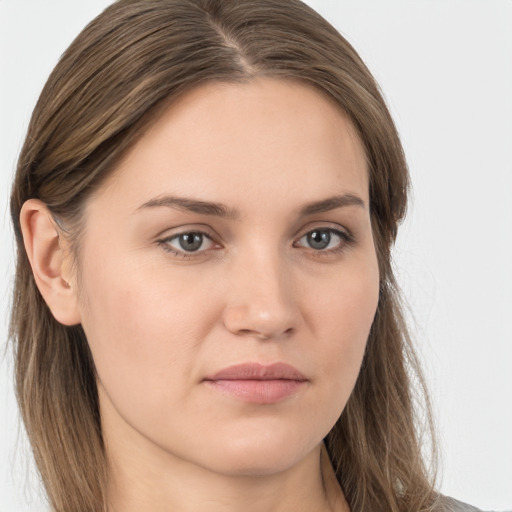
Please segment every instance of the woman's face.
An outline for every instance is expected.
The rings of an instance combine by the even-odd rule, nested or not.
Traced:
[[[131,150],[97,194],[86,204],[86,227],[80,253],[80,317],[96,364],[103,431],[108,446],[124,446],[127,452],[168,461],[177,460],[224,474],[266,475],[293,466],[318,446],[340,415],[355,384],[378,301],[379,275],[370,222],[367,167],[361,142],[347,117],[329,100],[313,89],[295,82],[259,78],[246,84],[209,84],[189,92],[167,110]]]

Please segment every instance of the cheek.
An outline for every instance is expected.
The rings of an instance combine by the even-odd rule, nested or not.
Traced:
[[[354,340],[354,344],[361,340],[366,341],[377,307],[379,296],[379,275],[376,257],[370,252],[361,256],[357,253],[337,270],[333,271],[331,275],[324,278],[322,284],[316,286],[316,292],[310,300],[311,308],[311,322],[316,328],[326,332],[322,337],[329,339],[333,337],[343,340]]]
[[[163,399],[172,402],[181,392],[179,383],[193,373],[193,365],[201,337],[201,332],[207,328],[208,311],[204,311],[201,324],[197,320],[197,298],[198,288],[191,288],[189,282],[181,282],[177,279],[166,279],[165,273],[145,265],[117,260],[115,265],[109,265],[106,261],[97,270],[87,269],[84,276],[86,301],[83,309],[82,322],[91,350],[100,382],[113,401],[118,402],[121,407],[124,400],[129,400],[132,407],[150,408],[152,400],[158,396],[157,391],[164,394]],[[158,411],[160,404],[153,404]]]
[[[314,338],[319,345],[317,351],[321,359],[318,366],[320,374],[324,376],[325,392],[332,404],[336,404],[333,408],[335,421],[343,409],[354,386],[359,373],[369,334],[378,304],[379,292],[379,278],[376,259],[367,263],[361,262],[344,270],[332,283],[328,290],[313,301],[314,307],[311,313],[314,327]]]

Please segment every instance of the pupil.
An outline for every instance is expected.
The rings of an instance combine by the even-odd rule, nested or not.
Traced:
[[[313,231],[307,235],[309,245],[315,249],[325,249],[329,244],[331,240],[331,234],[327,231]]]
[[[180,245],[184,250],[189,251],[194,251],[198,250],[201,246],[203,241],[201,233],[188,233],[186,234],[182,234],[179,239]]]

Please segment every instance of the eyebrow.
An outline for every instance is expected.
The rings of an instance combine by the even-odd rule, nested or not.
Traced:
[[[161,196],[152,199],[141,205],[136,211],[148,208],[168,207],[200,214],[215,216],[236,220],[241,216],[239,210],[227,206],[221,203],[205,201],[188,198],[173,196]],[[308,203],[300,209],[299,214],[302,217],[319,213],[323,213],[340,208],[350,206],[366,207],[365,202],[359,197],[353,194],[349,193],[343,195],[333,196],[323,200]]]
[[[354,194],[349,193],[343,195],[333,196],[324,200],[312,202],[307,204],[301,209],[300,214],[302,217],[319,213],[324,213],[336,209],[349,206],[357,206],[364,209],[366,206],[364,200]]]
[[[200,214],[205,215],[210,215],[235,220],[239,218],[240,214],[238,210],[226,206],[220,203],[205,201],[173,196],[162,196],[150,200],[140,206],[137,210],[140,210],[145,208],[168,207]]]

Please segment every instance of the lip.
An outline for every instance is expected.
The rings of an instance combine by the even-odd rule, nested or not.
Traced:
[[[205,378],[203,382],[210,387],[224,394],[243,401],[258,404],[269,404],[276,403],[298,392],[307,383],[307,379],[299,370],[288,364],[279,362],[269,365],[257,363],[247,363],[231,366],[221,370],[213,375]]]

